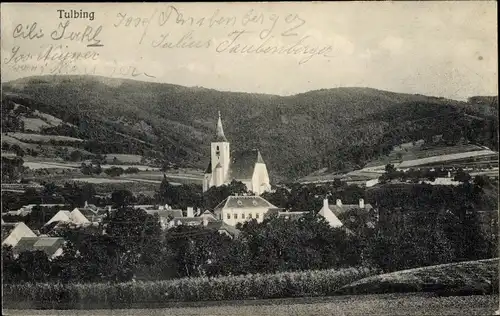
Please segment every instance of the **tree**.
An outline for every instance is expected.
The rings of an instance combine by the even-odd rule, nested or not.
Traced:
[[[153,265],[161,260],[161,255],[164,251],[163,239],[160,225],[158,217],[147,214],[144,210],[132,208],[127,208],[123,207],[112,214],[107,221],[106,233],[114,242],[116,254],[114,254],[115,266],[119,273],[114,279],[121,280],[133,277],[135,275],[137,266],[142,264],[149,266]]]
[[[134,196],[132,192],[131,191],[122,189],[123,190],[117,190],[112,192],[111,199],[112,202],[114,206],[118,208],[122,208],[132,204],[134,201]]]
[[[464,183],[468,183],[472,179],[470,175],[471,174],[466,173],[463,169],[460,168],[457,172],[453,180],[456,181]]]
[[[51,273],[51,267],[50,262],[45,252],[41,251],[27,251],[20,253],[16,263],[19,267],[21,280],[32,282],[43,282],[47,281],[50,277]]]
[[[77,150],[75,150],[70,153],[69,158],[72,161],[81,161],[83,159],[83,155],[81,151]]]
[[[122,175],[124,171],[123,168],[119,167],[112,167],[104,170],[105,173],[110,176],[113,177],[121,176]]]

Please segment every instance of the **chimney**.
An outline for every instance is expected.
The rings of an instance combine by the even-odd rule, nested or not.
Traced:
[[[110,204],[108,207],[108,211],[111,213],[112,208]]]
[[[187,217],[194,217],[194,212],[193,207],[187,207]]]
[[[360,198],[359,201],[359,208],[363,209],[365,208],[364,199]]]
[[[451,172],[448,171],[448,178],[451,178]]]
[[[342,203],[341,199],[337,199],[336,201],[336,205],[339,207],[342,207]]]
[[[87,208],[88,206],[88,202],[86,200],[85,203],[84,207]]]
[[[203,226],[207,226],[208,224],[208,219],[205,217],[203,217]]]
[[[328,208],[329,206],[329,202],[327,198],[324,198],[323,203],[323,208]]]

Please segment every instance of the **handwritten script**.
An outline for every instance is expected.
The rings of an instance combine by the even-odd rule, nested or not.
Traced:
[[[300,13],[288,12],[284,14],[271,13],[260,9],[231,10],[232,14],[226,14],[218,9],[211,11],[190,11],[174,5],[161,5],[155,8],[133,12],[115,11],[104,20],[80,21],[73,19],[62,19],[54,12],[57,19],[47,19],[22,23],[15,23],[4,37],[9,37],[10,47],[2,46],[8,51],[1,57],[4,66],[17,73],[26,72],[30,74],[95,74],[108,76],[155,77],[151,70],[140,70],[140,60],[144,60],[151,56],[160,56],[158,52],[165,50],[202,50],[216,54],[245,55],[261,55],[290,57],[301,65],[310,61],[314,58],[329,58],[334,51],[333,43],[324,42],[314,36],[314,30]],[[135,57],[128,58],[134,62],[123,62],[114,54],[122,50],[136,52]],[[110,39],[114,40],[112,45],[106,46]],[[106,53],[105,48],[111,49]]]
[[[138,16],[125,12],[118,12],[113,26],[118,29],[141,29],[142,35],[138,38],[137,44],[159,49],[210,49],[218,53],[243,54],[294,55],[299,56],[299,64],[303,64],[309,61],[315,56],[330,57],[329,53],[333,52],[333,44],[320,44],[311,36],[303,33],[307,23],[298,13],[291,13],[283,15],[263,12],[252,9],[239,15],[223,16],[218,9],[205,16],[191,16],[175,6],[171,5],[161,10],[157,9],[153,10],[149,16]],[[209,30],[228,30],[222,38],[214,39]]]
[[[25,24],[20,23],[15,26],[12,35],[15,41],[9,55],[2,60],[3,65],[15,72],[44,75],[71,74],[98,75],[128,77],[154,77],[153,75],[140,71],[137,66],[126,65],[120,64],[114,59],[105,63],[101,63],[99,48],[104,46],[100,36],[104,25],[93,26],[87,25],[82,29],[75,29],[69,19],[59,23],[55,29],[45,32],[41,24],[37,22]],[[23,47],[24,41],[51,43],[39,45],[36,49]],[[68,46],[73,43],[83,44],[85,49],[72,48]]]

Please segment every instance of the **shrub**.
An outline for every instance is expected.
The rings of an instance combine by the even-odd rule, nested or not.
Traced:
[[[4,303],[10,308],[71,308],[75,309],[84,308],[122,308],[155,306],[175,301],[208,301],[254,299],[277,298],[308,296],[322,296],[334,294],[339,288],[356,280],[379,273],[379,271],[366,267],[335,270],[322,270],[298,272],[288,272],[273,274],[258,274],[242,276],[229,276],[214,278],[201,277],[177,279],[165,281],[113,283],[66,284],[54,283],[38,283],[4,284]]]

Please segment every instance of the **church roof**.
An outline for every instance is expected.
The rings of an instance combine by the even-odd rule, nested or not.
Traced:
[[[256,163],[264,163],[264,162],[260,153],[256,148],[252,150],[242,151],[230,153],[232,157],[230,167],[230,179],[245,180],[252,179]]]
[[[215,207],[215,209],[230,208],[254,208],[258,207],[263,208],[278,208],[266,200],[259,196],[230,196],[224,200]]]
[[[224,134],[221,118],[220,114],[220,110],[219,112],[218,120],[217,124],[216,129],[216,137],[215,142],[228,142],[228,141]]]
[[[205,171],[205,174],[211,174],[212,172],[212,166],[211,161],[210,161]]]

